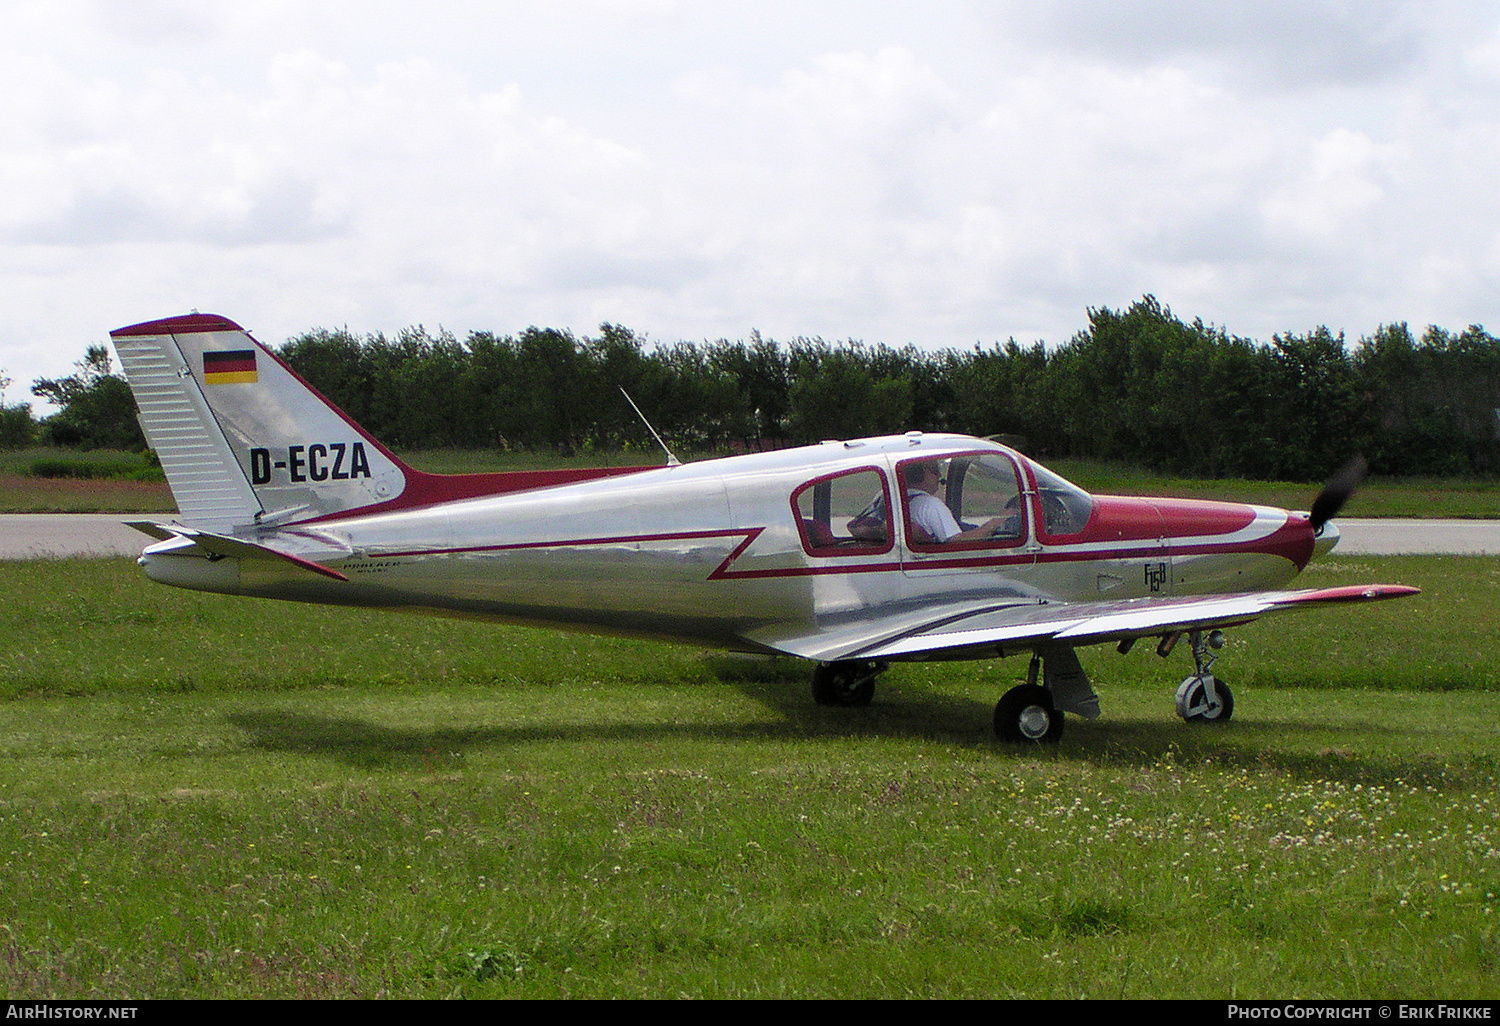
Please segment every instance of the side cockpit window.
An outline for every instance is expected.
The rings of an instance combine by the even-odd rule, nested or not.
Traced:
[[[809,554],[821,556],[862,554],[887,551],[891,546],[889,519],[890,498],[884,474],[873,468],[865,468],[814,480],[803,485],[792,495],[792,504],[804,548]]]
[[[905,497],[907,542],[916,552],[955,546],[979,547],[1022,545],[1026,536],[1026,510],[1015,465],[1005,454],[975,453],[937,459],[913,459],[897,467]]]

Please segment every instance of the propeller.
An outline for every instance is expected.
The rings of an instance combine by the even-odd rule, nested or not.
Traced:
[[[1320,531],[1326,523],[1336,515],[1361,484],[1368,469],[1366,459],[1357,455],[1343,465],[1329,480],[1313,502],[1310,513],[1310,522],[1315,533]]]

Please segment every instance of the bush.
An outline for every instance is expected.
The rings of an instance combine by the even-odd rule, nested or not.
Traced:
[[[19,404],[12,406],[0,406],[0,449],[14,449],[27,447],[34,442],[36,431],[36,424],[29,404]]]
[[[101,454],[94,456],[50,456],[33,459],[28,471],[32,477],[55,479],[59,478],[89,480],[108,479],[146,481],[162,481],[164,477],[159,465],[153,458],[124,454]]]

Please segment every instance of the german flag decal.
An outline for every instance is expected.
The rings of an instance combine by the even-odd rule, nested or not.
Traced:
[[[206,384],[253,383],[257,380],[256,354],[254,350],[236,350],[232,351],[208,352],[203,353],[203,364],[204,380]]]

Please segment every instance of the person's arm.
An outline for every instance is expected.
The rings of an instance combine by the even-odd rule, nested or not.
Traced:
[[[982,525],[962,531],[944,540],[948,542],[978,540],[990,540],[1005,524],[1010,517],[1001,516],[992,518]]]

